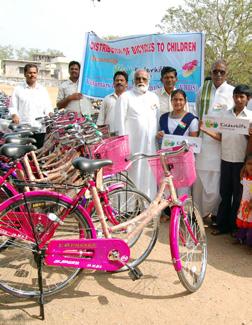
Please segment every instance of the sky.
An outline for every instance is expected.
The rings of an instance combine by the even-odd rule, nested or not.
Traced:
[[[100,2],[89,0],[0,0],[0,46],[11,45],[14,47],[37,48],[43,50],[50,48],[62,51],[66,57],[72,60],[81,60],[82,56],[85,32],[93,31],[100,37],[111,35],[118,36],[123,36],[145,34],[151,34],[160,32],[156,25],[160,23],[166,11],[169,7],[176,6],[183,4],[183,0],[100,0]]]

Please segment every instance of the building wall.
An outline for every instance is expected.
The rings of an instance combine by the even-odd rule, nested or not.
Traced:
[[[7,77],[23,77],[24,75],[24,64],[20,64],[19,62],[4,62],[3,70],[3,74]]]
[[[68,71],[68,61],[64,58],[58,58],[61,60],[57,60],[57,58],[51,58],[50,62],[49,57],[43,56],[43,61],[39,61],[7,60],[3,60],[1,65],[2,71],[0,69],[0,73],[3,77],[17,79],[24,77],[24,66],[29,63],[32,63],[37,65],[39,69],[39,79],[58,80],[65,80],[69,78]]]

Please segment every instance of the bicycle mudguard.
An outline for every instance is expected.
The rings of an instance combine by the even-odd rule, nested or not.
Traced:
[[[171,208],[171,219],[169,227],[170,250],[171,252],[172,260],[174,267],[176,271],[181,271],[182,267],[180,256],[177,243],[178,238],[177,237],[177,231],[176,231],[178,228],[177,224],[179,220],[178,219],[178,215],[180,211],[181,208],[178,206],[174,206],[172,207]],[[188,198],[187,193],[179,198],[180,201],[184,203],[187,199]]]
[[[125,183],[124,183],[120,181],[117,182],[119,183],[112,184],[108,186],[107,185],[108,191],[109,192],[116,190],[121,189],[126,187]]]
[[[128,261],[130,257],[130,248],[123,240],[111,238],[102,238],[100,239],[58,240],[53,240],[49,242],[45,254],[45,264],[53,266],[59,266],[90,269],[108,271],[115,271],[123,267]]]

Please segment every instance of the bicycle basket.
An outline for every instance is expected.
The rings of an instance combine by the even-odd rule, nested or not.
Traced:
[[[187,152],[184,152],[174,157],[165,156],[167,165],[171,166],[171,173],[173,176],[173,181],[175,188],[187,187],[192,185],[196,179],[195,160],[192,148]],[[159,184],[164,176],[164,174],[159,157],[147,159],[150,165],[158,184]],[[168,150],[161,150],[157,153],[163,152]]]
[[[127,135],[124,136],[117,136],[109,138],[103,140],[103,142],[98,145],[94,149],[92,153],[93,158],[98,159],[109,159],[113,161],[113,165],[104,167],[103,172],[104,175],[115,174],[124,171],[128,168],[130,163],[124,160],[129,156],[130,152],[129,148],[128,137]]]

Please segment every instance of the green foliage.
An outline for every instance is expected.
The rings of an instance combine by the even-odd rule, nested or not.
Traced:
[[[64,56],[63,52],[59,51],[60,50],[51,49],[43,50],[35,48],[28,48],[28,49],[23,47],[19,48],[15,48],[10,45],[6,46],[1,46],[0,44],[0,60],[7,59],[29,60],[32,60],[34,54],[48,54],[54,56]]]
[[[7,59],[7,58],[9,59],[13,59],[14,57],[14,48],[11,46],[10,45],[6,46],[1,46],[0,44],[0,60]]]
[[[187,0],[183,6],[173,7],[167,10],[166,13],[158,27],[164,32],[204,32],[206,37],[205,58],[205,75],[208,75],[212,63],[217,59],[222,58],[227,61],[229,69],[229,81],[233,84],[243,83],[252,84],[252,41],[251,37],[252,27],[252,4],[251,0]]]
[[[18,49],[15,49],[15,57],[20,60],[27,60],[29,59],[29,55],[27,49],[23,47],[22,47]]]
[[[30,48],[32,49],[28,49],[29,58],[31,59],[33,55],[38,54],[45,54],[55,56],[64,56],[63,52],[62,52],[58,50],[52,49],[42,50],[35,48]]]

